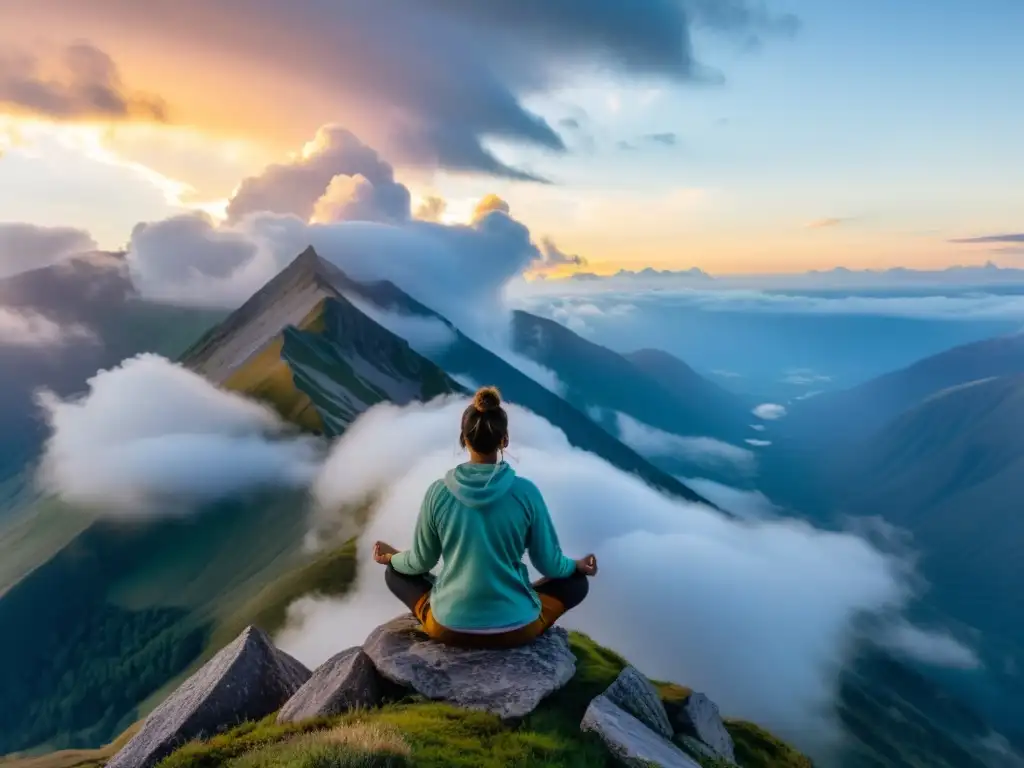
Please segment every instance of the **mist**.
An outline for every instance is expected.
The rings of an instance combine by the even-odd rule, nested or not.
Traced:
[[[0,306],[0,346],[25,347],[58,347],[72,342],[96,344],[100,341],[92,330],[83,325],[75,323],[63,325],[37,312]]]
[[[66,500],[94,508],[98,514],[125,517],[189,513],[195,504],[266,487],[304,488],[315,478],[322,458],[322,446],[312,438],[298,436],[270,410],[244,397],[216,388],[200,376],[157,355],[145,354],[126,360],[113,369],[100,371],[88,380],[84,395],[64,399],[49,391],[37,393],[37,401],[52,432],[44,447],[37,479],[41,488]]]
[[[668,458],[681,459],[708,469],[727,469],[746,475],[754,473],[756,469],[756,457],[752,451],[710,437],[698,436],[682,436],[664,431],[639,421],[621,412],[616,412],[615,417],[619,440],[647,458]]]
[[[806,746],[820,743],[822,733],[832,734],[838,672],[854,642],[856,618],[869,613],[887,627],[913,594],[904,580],[906,566],[854,534],[819,531],[804,523],[786,519],[734,520],[710,508],[670,498],[586,452],[571,447],[562,432],[530,412],[513,405],[509,407],[513,443],[507,456],[519,472],[530,477],[545,494],[567,555],[597,554],[602,568],[585,603],[562,621],[622,653],[649,675],[689,685],[715,699],[726,715],[749,718]],[[460,460],[454,437],[466,399],[447,398],[402,408],[388,404],[373,407],[337,442],[313,487],[322,516],[341,516],[354,506],[375,498],[372,516],[360,539],[358,578],[350,594],[340,601],[306,597],[291,606],[289,624],[277,639],[282,647],[312,666],[345,648],[361,644],[373,628],[404,611],[385,588],[382,568],[371,561],[371,542],[382,539],[401,549],[408,546],[424,492],[431,482]]]

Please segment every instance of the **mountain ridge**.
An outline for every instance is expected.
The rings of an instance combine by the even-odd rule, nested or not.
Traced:
[[[555,321],[518,310],[513,313],[514,349],[555,372],[569,391],[569,396],[587,406],[624,414],[652,427],[681,436],[705,436],[727,441],[741,440],[746,433],[749,420],[747,412],[723,398],[715,398],[719,407],[711,408],[688,393],[676,392],[677,386],[666,381],[665,370],[651,376],[650,354],[641,355],[639,366],[627,356],[585,339]],[[683,383],[693,383],[693,376],[701,378],[681,360],[675,359],[691,373]],[[672,365],[673,373],[678,372],[678,366]],[[706,381],[707,388],[715,386]]]

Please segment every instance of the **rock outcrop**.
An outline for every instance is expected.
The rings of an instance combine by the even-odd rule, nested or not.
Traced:
[[[358,646],[337,654],[315,670],[310,678],[285,704],[280,710],[277,721],[281,723],[296,722],[317,717],[341,714],[352,709],[380,706],[389,687],[380,677],[370,658]]]
[[[277,649],[263,630],[250,626],[189,678],[149,715],[138,732],[107,764],[108,768],[150,768],[186,741],[208,736],[244,721],[261,719],[279,708],[310,678],[310,671],[292,657]]]
[[[683,700],[669,704],[667,709],[672,727],[677,734],[683,734],[694,738],[711,749],[715,755],[735,764],[734,743],[726,728],[716,705],[703,694],[695,692]]]
[[[699,763],[670,741],[652,730],[632,715],[619,707],[606,696],[602,695],[594,699],[587,709],[581,724],[581,730],[595,733],[603,742],[614,757],[627,766],[639,768],[649,768],[653,765],[662,768],[700,768]]]
[[[365,642],[363,649],[382,676],[429,699],[446,701],[464,708],[489,712],[507,720],[522,717],[533,711],[544,698],[565,685],[575,674],[576,660],[570,648],[566,631],[558,627],[552,628],[534,642],[524,647],[498,651],[457,649],[440,645],[423,634],[416,619],[409,615],[396,619],[376,629]]]
[[[692,693],[684,699],[665,704],[650,681],[634,667],[627,666],[605,692],[592,701],[581,724],[581,730],[595,732],[615,756],[627,765],[673,767],[682,766],[689,768],[698,764],[692,755],[699,759],[708,758],[735,764],[734,744],[715,705],[702,694]]]
[[[603,694],[621,709],[632,715],[653,731],[667,739],[672,739],[674,732],[665,708],[657,691],[649,680],[633,666],[627,666],[619,675],[612,685]]]

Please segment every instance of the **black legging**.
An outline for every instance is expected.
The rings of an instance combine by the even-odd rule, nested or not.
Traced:
[[[544,594],[554,598],[560,602],[566,611],[576,607],[586,598],[589,590],[589,580],[584,574],[577,572],[565,578],[541,579],[532,585],[539,594]],[[433,587],[433,579],[423,575],[411,576],[400,573],[390,564],[386,567],[385,580],[390,591],[413,612],[417,604]]]

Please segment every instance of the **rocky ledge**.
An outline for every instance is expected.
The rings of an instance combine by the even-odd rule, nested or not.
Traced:
[[[186,741],[213,735],[243,721],[260,719],[276,711],[278,723],[294,723],[377,707],[390,701],[416,696],[490,714],[513,721],[531,714],[546,698],[566,685],[576,673],[576,660],[565,631],[556,627],[528,646],[509,651],[473,651],[442,646],[427,639],[412,616],[402,616],[376,629],[362,646],[342,651],[312,672],[275,647],[263,631],[251,626],[203,666],[147,718],[136,735],[108,763],[109,768],[150,768]],[[707,698],[695,693],[666,707],[652,683],[635,668],[626,666],[607,689],[591,701],[579,726],[583,732],[592,733],[622,765],[699,768],[698,759],[713,758],[717,764],[735,764],[733,743],[715,707]]]
[[[107,764],[107,768],[150,768],[187,741],[209,736],[245,721],[260,719],[272,713],[288,701],[310,676],[309,670],[292,657],[275,647],[268,636],[260,629],[250,626],[189,678],[149,715],[138,732]]]

